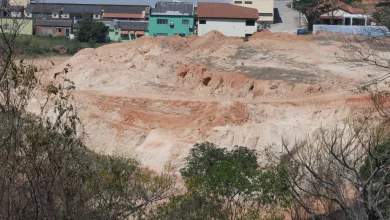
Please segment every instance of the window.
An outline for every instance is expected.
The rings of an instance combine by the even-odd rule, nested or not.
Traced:
[[[157,24],[168,24],[168,19],[157,19]]]
[[[273,15],[273,13],[259,13],[259,16],[268,17],[272,17]]]
[[[252,1],[246,1],[243,3],[248,4],[252,4]]]
[[[179,36],[181,37],[185,37],[186,35],[184,33],[180,33]]]
[[[234,1],[234,4],[242,4],[242,1]]]
[[[56,32],[59,33],[63,32],[62,31],[62,28],[56,28]]]
[[[185,19],[183,19],[182,22],[183,25],[188,25],[189,24],[189,20]]]
[[[206,20],[199,20],[199,24],[206,24]]]
[[[3,27],[4,30],[8,30],[9,28],[9,24],[4,24]]]
[[[246,26],[255,26],[256,21],[254,20],[246,20]]]

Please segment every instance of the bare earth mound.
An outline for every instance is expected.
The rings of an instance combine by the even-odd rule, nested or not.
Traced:
[[[297,138],[302,138],[322,126],[329,126],[339,123],[359,108],[366,107],[365,98],[351,96],[350,89],[369,74],[380,74],[374,68],[358,66],[342,62],[340,57],[344,56],[340,41],[319,40],[309,36],[296,36],[283,34],[261,33],[254,35],[247,43],[239,38],[226,37],[217,32],[212,32],[202,37],[195,36],[188,38],[174,37],[164,38],[144,37],[137,40],[104,46],[97,49],[87,49],[80,52],[52,72],[58,71],[66,64],[71,64],[68,75],[76,84],[77,89],[75,95],[78,102],[79,112],[88,135],[88,146],[97,151],[112,154],[138,157],[144,164],[152,169],[161,170],[165,163],[170,162],[179,166],[193,144],[197,142],[209,141],[230,148],[236,145],[240,145],[259,150],[272,143],[278,148],[283,138],[293,141]]]

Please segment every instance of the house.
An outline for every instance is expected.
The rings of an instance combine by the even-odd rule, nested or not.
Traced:
[[[148,27],[149,22],[147,21],[125,20],[116,20],[111,22],[109,29],[109,37],[111,41],[120,41],[133,40],[138,38],[142,36],[149,36]]]
[[[72,19],[76,22],[80,22],[81,18],[101,19],[102,17],[103,10],[102,6],[98,5],[90,5],[68,4],[28,4],[26,10],[26,16],[32,18],[42,18],[65,19]]]
[[[354,8],[350,5],[340,1],[333,4],[328,3],[328,4],[324,3],[317,6],[316,9],[321,11],[320,20],[321,18],[321,24],[336,25],[359,25],[366,26],[374,19],[364,14],[364,9]]]
[[[25,10],[26,16],[26,17],[33,18],[58,18],[61,10],[61,5],[55,4],[28,4]]]
[[[58,16],[52,18],[73,19],[75,23],[77,23],[81,22],[81,19],[84,18],[97,19],[101,19],[102,17],[103,10],[102,6],[98,5],[87,5],[67,4],[63,4],[65,5],[61,5],[61,8],[59,14],[55,14]]]
[[[26,9],[27,16],[34,18],[43,18],[66,19],[74,19],[74,23],[79,23],[82,18],[88,18],[96,20],[100,20],[104,19],[113,21],[113,19],[122,20],[145,20],[147,15],[147,11],[150,10],[148,6],[119,5],[100,5],[78,4],[29,4]]]
[[[40,36],[58,36],[69,37],[71,33],[72,35],[73,29],[72,31],[73,24],[73,20],[71,19],[37,19],[35,23],[35,35]]]
[[[259,17],[257,9],[249,8],[230,4],[226,3],[198,3],[197,11],[198,23],[198,29],[197,34],[201,36],[209,32],[214,30],[218,31],[227,36],[231,36],[244,37],[249,36],[256,32],[257,32],[257,21]]]
[[[194,34],[193,24],[194,26],[194,7],[193,3],[185,2],[157,2],[154,8],[151,9],[149,20],[149,36],[170,36],[175,35],[186,36]]]
[[[232,4],[245,7],[257,9],[259,17],[258,22],[261,23],[268,24],[272,24],[274,21],[274,0],[232,0],[231,3]]]

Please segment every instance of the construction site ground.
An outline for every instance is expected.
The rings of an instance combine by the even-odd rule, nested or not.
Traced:
[[[69,59],[61,58],[54,58],[55,65],[47,74],[47,79],[70,64],[68,77],[75,82],[76,89],[74,93],[79,113],[86,135],[87,146],[98,152],[138,158],[146,166],[160,172],[166,163],[170,163],[177,167],[181,167],[190,148],[196,143],[208,141],[229,149],[238,145],[261,151],[270,145],[278,151],[283,140],[292,143],[304,139],[321,127],[331,127],[342,123],[347,118],[355,115],[362,109],[369,106],[368,101],[364,96],[353,92],[357,85],[367,79],[368,74],[382,74],[381,70],[375,67],[345,61],[343,47],[347,46],[340,37],[327,34],[312,36],[298,36],[281,33],[262,32],[254,35],[247,42],[240,38],[226,37],[217,32],[212,32],[202,37],[193,36],[186,38],[176,36],[166,38],[144,37],[136,40],[102,46],[96,49],[84,49]]]

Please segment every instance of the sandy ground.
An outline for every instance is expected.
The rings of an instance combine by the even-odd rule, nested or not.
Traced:
[[[66,64],[70,64],[68,76],[77,84],[75,95],[83,125],[87,134],[87,146],[98,152],[135,157],[145,165],[155,170],[161,170],[168,161],[179,168],[194,143],[208,141],[229,148],[239,145],[260,151],[269,145],[279,150],[283,139],[292,142],[303,138],[321,127],[334,126],[367,106],[367,99],[352,94],[351,90],[369,74],[380,74],[380,71],[372,67],[360,66],[342,61],[343,54],[341,41],[320,37],[297,36],[280,33],[261,32],[255,35],[246,42],[239,38],[230,38],[214,32],[201,37],[182,38],[178,37],[161,38],[145,37],[132,41],[108,45],[95,49],[84,49],[65,62],[60,59],[55,62],[62,64],[56,66],[51,73],[61,70]]]

